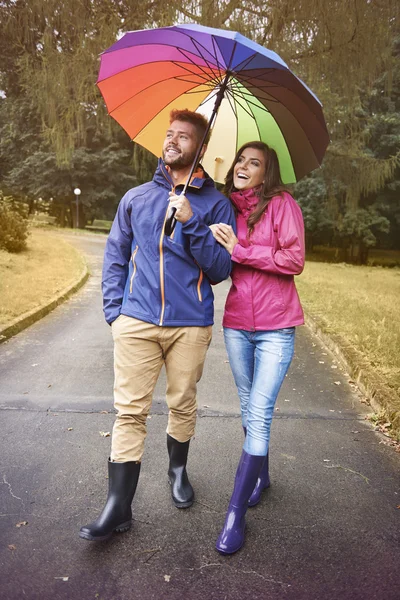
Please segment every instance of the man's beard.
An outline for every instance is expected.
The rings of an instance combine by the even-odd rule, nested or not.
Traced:
[[[165,164],[175,169],[180,169],[185,168],[192,165],[193,162],[196,155],[197,150],[195,150],[189,154],[189,153],[178,154],[173,158],[166,159],[166,153],[167,152],[163,151],[163,159]]]

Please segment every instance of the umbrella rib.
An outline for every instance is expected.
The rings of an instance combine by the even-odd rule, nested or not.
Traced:
[[[277,84],[270,82],[259,79],[261,78],[249,77],[251,76],[247,77],[242,76],[242,72],[238,74],[238,79],[245,84],[247,84],[251,83],[256,87],[260,89],[266,88],[267,89],[272,88],[281,87],[281,84]]]
[[[234,103],[235,99],[235,98],[230,89],[227,91],[226,97],[231,107],[233,113],[236,119],[237,121],[238,119],[238,117],[236,107]],[[232,102],[233,99],[233,104]]]
[[[196,85],[203,85],[210,88],[210,89],[214,89],[216,85],[213,81],[205,80],[207,79],[202,79],[202,81],[195,81],[191,79],[189,79],[184,76],[176,76],[172,78],[173,80],[189,83]]]
[[[230,89],[230,93],[238,104],[251,118],[255,119],[255,117],[251,110],[249,109],[240,102],[238,96],[239,96],[241,100],[242,100],[248,104],[247,100],[241,95],[241,91],[237,91],[236,95],[233,94],[231,90]],[[255,104],[255,106],[259,106],[257,105]]]
[[[237,73],[241,73],[248,65],[255,56],[257,56],[257,53],[255,52],[246,59],[240,64],[242,65],[238,71],[237,72]]]
[[[218,76],[218,73],[212,68],[216,65],[211,65],[204,55],[201,50],[202,49],[206,52],[214,59],[218,62],[217,58],[212,56],[212,54],[201,44],[191,36],[185,33],[185,35],[187,35],[196,49],[201,58],[203,59],[209,69],[213,72],[215,76]],[[185,58],[188,58],[190,62],[195,65],[196,63],[193,61],[188,57]],[[180,48],[176,48],[183,54],[184,54],[184,51]],[[219,67],[217,67],[218,69],[219,71]]]
[[[236,84],[234,88],[231,91],[232,94],[236,93],[241,95],[241,97],[247,101],[249,105],[250,104],[268,112],[270,112],[268,108],[263,105],[261,99],[259,99],[261,105],[251,101],[251,98],[257,97],[252,92],[248,91],[245,87],[241,88]],[[268,102],[279,104],[284,104],[276,99],[272,97],[268,98]],[[248,98],[245,97],[248,96]]]
[[[244,82],[243,83],[244,85],[248,85],[250,84],[257,89],[264,91],[265,90],[270,90],[282,88],[283,86],[280,84],[264,83],[266,84],[260,85],[256,80],[252,78],[247,79],[240,77],[240,83]]]
[[[202,66],[193,61],[190,56],[187,56],[182,48],[177,47],[177,49],[192,65],[197,67],[198,68],[203,72],[205,77],[209,77],[208,73],[204,70]],[[200,57],[206,62],[207,66],[214,76],[214,78],[219,76],[218,75],[218,74],[203,56]]]
[[[251,74],[247,75],[246,76],[244,68],[237,71],[236,74],[240,76],[244,81],[254,79],[259,79],[259,77],[250,75]],[[262,70],[264,75],[268,75],[270,74],[277,70],[273,68],[265,68],[263,69]],[[261,69],[254,69],[258,71]]]
[[[216,62],[220,77],[223,77],[223,72],[222,74],[221,70],[217,55],[217,45],[214,36],[212,35],[211,37],[215,55]],[[223,65],[221,65],[223,70],[224,70]]]
[[[209,94],[199,105],[199,107],[204,105],[207,101],[208,102],[218,95],[219,91],[219,89],[214,88],[214,89],[213,93]],[[185,92],[188,93],[195,93],[193,92]]]
[[[200,54],[201,58],[209,65],[209,63],[207,59],[201,53],[198,47],[202,47],[205,52],[208,53],[211,58],[217,60],[217,58],[211,54],[211,53],[204,45],[199,43],[195,38],[184,30],[181,29],[179,30],[180,34],[184,35],[190,39],[192,43]],[[181,51],[181,49],[177,47],[178,50]]]
[[[256,116],[252,110],[250,104],[251,104],[258,107],[259,106],[254,103],[252,103],[247,99],[242,96],[243,100],[246,102],[250,112],[251,112],[253,118],[255,123],[256,128],[258,132],[258,136],[261,141],[261,134],[260,130]]]
[[[200,73],[191,70],[185,66],[184,67],[182,63],[175,61],[171,61],[171,64],[175,64],[174,65],[179,67],[186,71],[190,74],[192,74],[200,78],[205,82],[213,82],[215,78],[215,77],[210,78],[210,74],[209,74],[201,68],[202,67],[193,63],[192,64],[202,71]],[[182,76],[176,76],[177,79],[181,77]],[[213,74],[214,76],[214,72],[212,72]]]
[[[199,90],[189,90],[185,92],[184,91],[184,95],[198,94],[199,92]],[[214,94],[209,94],[206,99],[208,101],[218,94],[218,90],[216,90]],[[208,87],[213,90],[216,89],[210,86],[206,86],[204,87]],[[200,106],[206,101],[202,101],[199,105]]]

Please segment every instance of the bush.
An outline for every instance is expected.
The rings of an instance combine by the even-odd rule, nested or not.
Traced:
[[[9,252],[17,253],[25,250],[27,246],[28,228],[28,220],[12,208],[11,203],[7,197],[0,197],[0,248]]]

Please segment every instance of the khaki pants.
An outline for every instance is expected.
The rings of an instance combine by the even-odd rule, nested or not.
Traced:
[[[121,314],[112,325],[112,332],[114,340],[114,405],[117,411],[117,415],[113,430],[111,460],[118,462],[140,461],[143,454],[146,431],[146,420],[151,406],[153,391],[163,364],[165,364],[167,379],[166,399],[169,409],[167,433],[180,442],[186,442],[194,435],[197,409],[196,396],[196,385],[201,377],[206,354],[212,335],[212,327],[162,327],[138,320]]]

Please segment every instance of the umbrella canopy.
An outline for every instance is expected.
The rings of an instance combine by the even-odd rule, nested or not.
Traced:
[[[105,100],[109,114],[124,128],[133,141],[159,156],[169,123],[169,114],[172,109],[187,109],[211,116],[217,95],[223,85],[224,93],[206,155],[202,160],[203,166],[216,181],[223,182],[237,150],[245,142],[256,140],[264,141],[277,151],[283,183],[295,182],[321,164],[329,139],[321,105],[318,99],[300,79],[295,76],[277,54],[260,46],[238,33],[193,24],[129,32],[102,54],[97,84]]]

